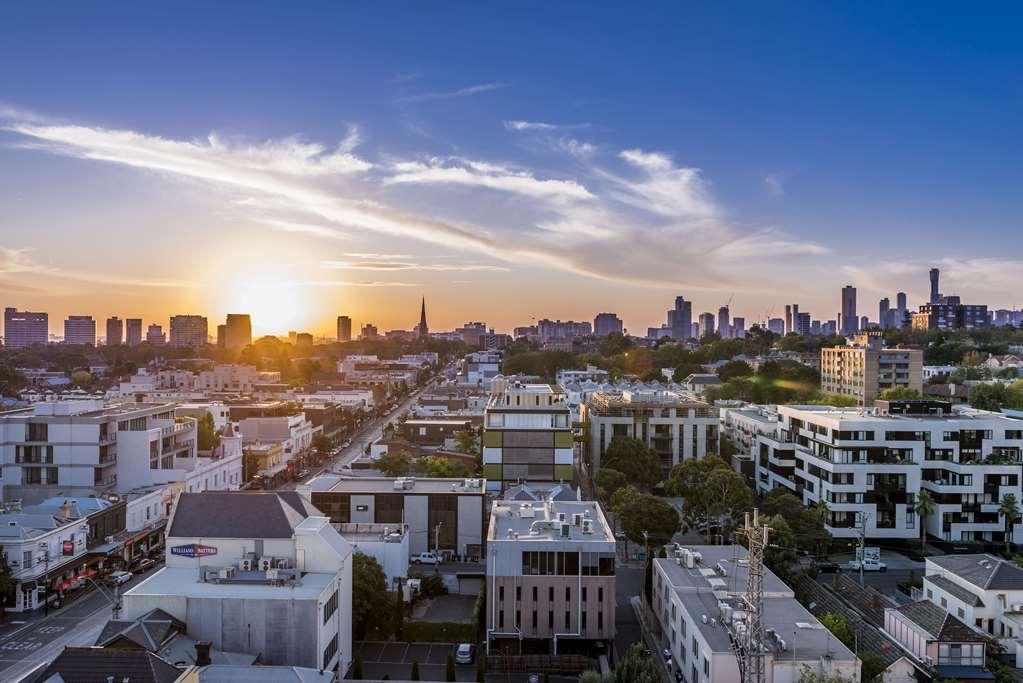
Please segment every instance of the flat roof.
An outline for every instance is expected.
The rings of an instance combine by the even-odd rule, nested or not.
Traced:
[[[1020,424],[1019,420],[1005,414],[971,409],[954,409],[951,413],[921,415],[903,414],[879,414],[876,408],[862,407],[857,408],[853,407],[848,408],[810,405],[778,405],[779,414],[783,411],[815,415],[816,416],[830,418],[836,421],[845,420],[881,424],[938,422],[947,423],[960,421],[965,423],[989,420],[1006,421],[1007,423]]]
[[[403,424],[410,425],[423,425],[446,426],[461,426],[470,421],[469,419],[409,419]]]
[[[397,493],[414,494],[447,493],[476,494],[483,495],[486,489],[486,480],[482,478],[474,479],[452,478],[427,478],[411,477],[403,478],[381,477],[349,477],[333,474],[326,474],[315,477],[304,486],[311,492],[368,493]],[[404,488],[395,488],[395,482],[402,479],[407,482]],[[466,486],[467,481],[472,485]]]
[[[220,583],[203,582],[199,580],[199,568],[171,568],[165,567],[126,592],[124,596],[177,596],[191,598],[226,599],[305,600],[316,600],[336,578],[335,574],[312,572],[302,574],[300,580],[293,585],[280,586],[254,582]],[[203,569],[212,569],[212,565]]]
[[[614,543],[615,539],[597,502],[593,501],[510,501],[502,500],[494,503],[491,509],[488,540],[494,542],[565,541],[608,542]],[[572,519],[574,514],[582,514],[584,520],[589,520],[593,533],[583,533],[583,525],[575,526]],[[565,524],[569,527],[569,537],[564,537],[561,530]],[[560,513],[564,514],[566,522],[560,523]]]

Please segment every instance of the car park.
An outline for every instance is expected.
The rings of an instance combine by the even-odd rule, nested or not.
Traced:
[[[472,664],[474,653],[474,646],[468,643],[462,643],[457,646],[455,657],[455,661],[459,664]]]

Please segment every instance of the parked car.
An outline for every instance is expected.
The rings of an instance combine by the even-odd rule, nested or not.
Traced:
[[[887,568],[886,564],[877,560],[867,559],[863,564],[862,571],[873,572],[871,571],[886,572]],[[848,563],[851,571],[860,571],[860,560],[853,560]]]
[[[122,585],[131,580],[133,574],[129,571],[119,570],[121,571],[115,571],[109,574],[106,580],[110,585]]]
[[[424,552],[414,556],[411,559],[411,563],[416,564],[431,564],[438,565],[442,563],[442,557],[438,554],[431,552]]]
[[[457,646],[455,657],[456,664],[472,664],[475,649],[473,645],[466,643],[462,643]]]
[[[303,479],[309,475],[309,470],[305,469],[303,469],[298,472],[296,476],[296,479]]]
[[[342,448],[346,448],[350,447],[352,443],[351,440],[345,440],[342,444]]]
[[[136,573],[144,573],[156,566],[156,561],[152,559],[147,558],[140,561],[136,568]]]
[[[662,654],[666,662],[670,662],[672,655],[671,650],[667,648],[665,648],[662,652]]]
[[[822,561],[815,564],[819,573],[841,573],[841,567],[838,563],[827,561]]]

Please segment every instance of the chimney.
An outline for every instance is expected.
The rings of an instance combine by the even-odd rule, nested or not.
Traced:
[[[212,664],[212,661],[210,655],[211,641],[196,641],[195,644],[196,654],[196,658],[195,662],[197,666],[208,666]]]
[[[67,520],[71,518],[72,511],[73,507],[69,501],[65,500],[59,507],[59,512],[61,520]]]

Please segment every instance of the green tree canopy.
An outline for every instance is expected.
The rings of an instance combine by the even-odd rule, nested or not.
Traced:
[[[472,469],[468,464],[455,460],[438,456],[431,456],[419,459],[417,463],[417,469],[426,473],[427,476],[434,478],[463,478],[472,476]]]
[[[375,633],[385,636],[391,631],[389,622],[393,610],[388,609],[390,601],[388,596],[386,576],[378,561],[373,557],[356,551],[352,556],[352,617],[353,633],[357,639],[362,640]]]
[[[922,396],[919,391],[906,387],[893,387],[884,391],[879,394],[878,399],[894,401],[901,400],[920,400]]]
[[[197,446],[200,451],[208,451],[217,448],[220,444],[220,436],[215,427],[213,417],[209,412],[205,412],[202,418],[198,421],[197,438]]]
[[[655,452],[638,439],[616,435],[612,440],[607,449],[601,462],[601,468],[608,467],[623,473],[632,483],[642,490],[649,490],[661,480],[661,461]]]
[[[624,532],[629,539],[637,543],[644,543],[643,531],[648,533],[651,547],[668,543],[680,527],[679,515],[675,509],[661,498],[650,494],[638,493],[625,499],[616,511]]]
[[[389,451],[381,456],[375,463],[376,468],[380,470],[385,476],[392,477],[400,477],[408,475],[411,470],[411,462],[408,454],[402,451]]]
[[[833,633],[837,639],[849,648],[853,648],[855,643],[855,637],[853,628],[846,618],[838,613],[833,612],[823,615],[820,619],[821,623]]]
[[[727,362],[718,369],[717,375],[723,383],[734,378],[749,376],[754,374],[754,369],[747,362],[739,360],[733,360]]]
[[[623,473],[615,469],[607,467],[602,467],[597,473],[595,477],[595,481],[598,497],[603,503],[608,504],[616,492],[630,483],[628,477]]]
[[[665,488],[670,495],[680,496],[684,499],[683,516],[686,527],[692,527],[703,521],[709,521],[715,518],[723,522],[741,519],[742,514],[752,508],[755,497],[742,476],[719,457],[709,456],[698,460],[687,460],[674,467]]]

